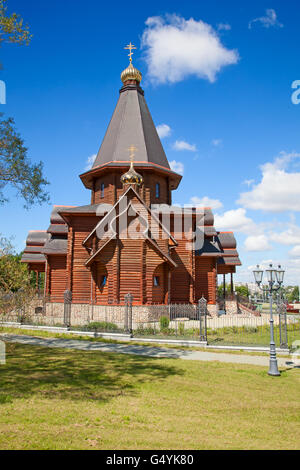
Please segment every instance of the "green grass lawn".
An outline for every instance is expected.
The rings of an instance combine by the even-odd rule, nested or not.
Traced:
[[[158,347],[173,349],[203,351],[208,351],[206,347],[190,346],[183,346],[175,343],[163,343],[163,339],[161,337],[161,341],[154,344],[144,341],[143,343],[143,337],[133,342],[116,340],[99,337],[63,333],[56,333],[48,331],[40,330],[15,328],[11,327],[0,327],[0,339],[2,338],[1,334],[9,334],[25,336],[31,336],[43,338],[52,338],[84,341],[127,345],[132,344],[149,347],[153,346]],[[237,349],[239,350],[226,350],[226,354],[236,354],[260,356],[269,356],[269,352],[246,351]],[[224,353],[225,349],[219,349],[211,347],[210,346],[209,351],[217,353]],[[281,352],[280,356],[290,358],[290,353],[282,354]],[[218,346],[223,344],[216,341],[215,344]],[[158,339],[160,338],[154,337]]]
[[[0,449],[298,449],[300,439],[300,370],[295,369],[283,371],[281,377],[269,377],[265,368],[253,366],[153,358],[105,353],[45,348],[7,343],[7,364],[0,366]]]
[[[207,336],[209,344],[228,345],[238,345],[240,344],[252,346],[268,346],[270,342],[270,326],[267,324],[254,327],[250,327],[246,326],[242,327],[227,327],[216,329],[208,329],[208,334]],[[300,321],[293,324],[287,324],[287,330],[288,344],[291,348],[294,341],[300,340]],[[280,346],[280,330],[278,325],[274,325],[274,337],[277,348]],[[285,339],[284,328],[282,325],[282,338]]]
[[[227,326],[223,328],[208,328],[207,333],[208,345],[261,346],[268,347],[270,342],[270,327],[268,323],[255,327],[246,325],[242,327],[231,326]],[[161,331],[155,330],[153,326],[148,328],[144,327],[134,331],[134,337],[142,342],[144,338],[150,338],[163,341],[167,339],[190,340],[199,340],[199,329],[184,328],[181,332],[179,327],[176,333],[174,329],[167,328]],[[293,323],[287,324],[288,336],[288,345],[291,349],[294,342],[300,339],[300,318]],[[274,325],[274,334],[276,346],[280,347],[279,325]],[[82,335],[83,339],[112,342],[116,341],[102,338],[95,338]],[[0,327],[0,332],[14,332],[19,329],[14,328]],[[50,332],[39,330],[39,336],[47,336]],[[70,334],[56,333],[61,337],[71,338]],[[282,324],[282,339],[285,340],[284,327]],[[29,334],[29,330],[21,330],[22,334]],[[80,339],[78,335],[72,335]]]
[[[261,346],[268,346],[270,342],[270,328],[269,324],[261,324],[256,327],[247,325],[239,327],[235,326],[228,326],[221,328],[207,328],[207,339],[209,344],[224,345],[238,345]],[[187,328],[180,330],[167,329],[154,332],[153,326],[152,328],[144,328],[134,332],[134,336],[142,339],[144,335],[146,337],[160,339],[183,339],[197,340],[199,337],[199,329],[191,329]],[[300,339],[300,319],[294,323],[287,325],[288,342],[289,346],[292,346],[293,342]],[[279,348],[280,342],[279,325],[274,325],[274,335],[276,344]],[[284,326],[282,326],[282,338],[285,338],[284,333]]]

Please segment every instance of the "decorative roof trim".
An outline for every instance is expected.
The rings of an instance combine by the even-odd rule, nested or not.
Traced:
[[[165,232],[175,245],[177,245],[177,241],[175,239],[171,234],[163,225],[158,218],[153,212],[145,203],[143,200],[135,190],[132,186],[129,186],[127,190],[124,193],[118,200],[109,212],[99,221],[95,227],[85,239],[82,243],[83,247],[92,236],[100,225],[101,224],[105,223],[105,220],[109,215],[120,203],[120,202],[126,195],[129,191],[133,191],[135,195],[148,212],[154,219],[159,225],[161,229]]]

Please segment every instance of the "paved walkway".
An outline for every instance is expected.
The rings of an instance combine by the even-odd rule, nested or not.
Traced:
[[[110,343],[93,342],[80,340],[53,338],[43,338],[23,335],[3,334],[0,337],[7,342],[12,342],[54,348],[64,348],[88,351],[96,351],[136,355],[140,355],[149,357],[164,358],[174,358],[186,360],[209,361],[216,361],[230,363],[235,363],[255,365],[267,367],[269,364],[269,358],[266,356],[256,356],[236,354],[220,353],[215,353],[207,351],[183,350],[158,347],[144,346],[129,344],[129,345]],[[295,367],[290,359],[278,357],[278,367]]]

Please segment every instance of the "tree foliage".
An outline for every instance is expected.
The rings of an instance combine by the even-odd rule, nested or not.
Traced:
[[[299,301],[299,286],[286,286],[284,290],[288,302],[292,303],[295,301]]]
[[[35,297],[36,293],[34,285],[34,281],[31,275],[28,271],[27,265],[20,262],[21,256],[14,253],[13,247],[11,241],[0,235],[0,314],[8,314],[11,312],[17,312],[22,311],[22,315]]]
[[[28,287],[31,283],[31,277],[27,269],[27,265],[20,262],[21,256],[14,253],[13,248],[11,241],[4,237],[0,236],[0,291],[8,293],[9,292],[15,292],[22,288]]]
[[[221,298],[222,296],[223,298],[224,290],[223,282],[218,285],[218,294]],[[225,283],[225,294],[230,294],[231,292],[231,284],[229,283]]]
[[[17,13],[8,14],[7,0],[0,0],[0,43],[15,43],[23,45],[23,44],[27,45],[30,43],[32,36],[29,30],[29,26],[25,24],[23,19]]]
[[[235,287],[235,291],[239,294],[245,297],[248,297],[250,293],[248,287],[249,286],[243,285],[239,286],[237,286]]]
[[[39,203],[48,202],[49,196],[43,187],[49,183],[43,176],[43,163],[32,164],[27,155],[27,149],[24,145],[24,141],[16,131],[14,127],[14,121],[12,118],[2,119],[3,114],[0,113],[0,204],[8,201],[4,194],[4,190],[7,186],[11,186],[16,190],[18,195],[24,199],[26,208],[37,202]]]
[[[11,118],[4,119],[2,114],[0,114],[0,205],[8,201],[4,194],[4,190],[8,186],[12,187],[16,190],[17,194],[25,200],[25,207],[27,208],[36,202],[40,203],[48,201],[48,195],[44,189],[44,185],[48,184],[42,173],[43,167],[42,163],[32,164],[27,155],[27,150],[22,139],[15,129],[14,124],[14,120]],[[20,45],[28,45],[32,37],[29,31],[28,25],[25,25],[23,19],[16,13],[9,14],[7,10],[7,0],[0,0],[0,46],[4,43],[16,43]]]

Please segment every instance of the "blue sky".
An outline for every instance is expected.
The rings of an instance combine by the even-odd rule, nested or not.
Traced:
[[[121,72],[129,62],[123,47],[131,40],[138,48],[132,60],[142,73],[146,99],[156,125],[164,125],[165,135],[162,140],[169,161],[184,174],[180,187],[173,195],[173,203],[213,205],[218,229],[234,230],[243,266],[238,269],[237,280],[252,282],[251,266],[270,260],[281,262],[286,269],[288,282],[298,285],[300,272],[300,105],[292,104],[292,82],[299,80],[300,6],[298,2],[268,1],[184,1],[120,2],[109,2],[69,0],[59,1],[9,0],[9,10],[21,14],[34,36],[29,48],[5,44],[0,52],[4,69],[0,73],[7,86],[7,105],[0,105],[0,111],[14,118],[33,161],[43,160],[46,175],[51,184],[49,188],[52,204],[84,205],[90,202],[90,192],[83,187],[78,175],[85,170],[88,158],[97,152],[117,101]],[[6,236],[13,236],[16,249],[21,251],[28,230],[48,228],[51,205],[36,206],[25,212],[22,201],[16,198],[12,191],[10,203],[0,207],[0,232]]]

